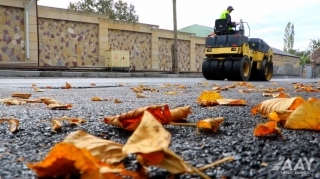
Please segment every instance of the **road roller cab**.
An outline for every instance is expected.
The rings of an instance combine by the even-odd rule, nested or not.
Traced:
[[[244,28],[243,23],[241,20],[239,29],[232,32],[228,30],[227,24],[225,20],[218,19],[216,22],[214,35],[207,36],[204,50],[205,56],[202,67],[202,72],[204,77],[209,80],[222,80],[229,79],[227,80],[245,81],[249,80],[268,81],[272,78],[273,72],[273,67],[272,58],[273,52],[269,45],[259,38],[250,38],[244,34]]]

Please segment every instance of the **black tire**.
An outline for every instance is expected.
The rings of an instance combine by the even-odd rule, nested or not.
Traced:
[[[267,59],[263,59],[263,61],[261,63],[261,70],[258,71],[258,75],[257,75],[260,81],[270,81],[273,76],[273,63],[271,62],[272,63],[267,63]]]
[[[210,80],[210,75],[211,77],[210,70],[210,62],[212,61],[208,60],[204,60],[202,66],[202,73],[205,79]]]
[[[224,61],[218,60],[212,60],[210,63],[210,79],[215,80],[224,80],[226,78],[223,70],[224,65]]]
[[[224,73],[227,79],[230,81],[234,80],[233,67],[233,62],[232,60],[228,60],[224,62]]]
[[[247,56],[244,56],[240,59],[242,60],[237,60],[233,62],[233,68],[234,80],[244,81],[248,81],[251,75],[251,71],[252,67],[251,66],[251,62]]]

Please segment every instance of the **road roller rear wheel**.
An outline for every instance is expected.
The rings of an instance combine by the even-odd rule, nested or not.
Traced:
[[[205,79],[210,80],[210,75],[211,77],[210,70],[210,62],[212,61],[208,60],[204,60],[202,66],[202,73]]]

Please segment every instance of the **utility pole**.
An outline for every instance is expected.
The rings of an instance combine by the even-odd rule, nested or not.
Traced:
[[[173,0],[173,14],[174,30],[174,39],[173,50],[172,67],[172,73],[177,74],[179,73],[178,64],[178,49],[177,45],[178,47],[177,31],[177,23],[176,6],[176,0]]]

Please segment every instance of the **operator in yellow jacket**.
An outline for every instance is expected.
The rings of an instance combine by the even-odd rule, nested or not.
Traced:
[[[233,30],[233,27],[236,27],[238,24],[236,22],[232,22],[231,19],[230,13],[235,9],[231,6],[228,6],[227,10],[223,11],[220,17],[220,19],[225,19],[227,20],[228,28],[228,29],[230,33],[234,33],[237,31]]]

